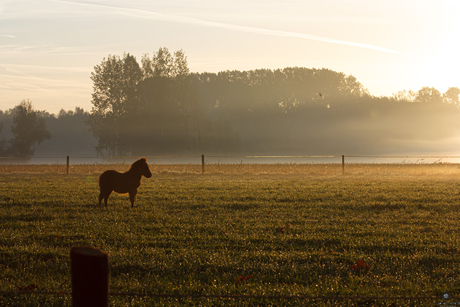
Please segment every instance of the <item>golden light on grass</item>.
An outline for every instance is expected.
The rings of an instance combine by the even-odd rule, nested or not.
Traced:
[[[306,163],[274,163],[270,164],[260,163],[217,163],[213,164],[205,164],[205,174],[221,174],[276,175],[330,176],[342,175],[342,165],[337,163],[324,164]],[[415,176],[428,175],[455,175],[460,174],[460,164],[455,163],[409,164],[394,163],[388,164],[347,163],[345,166],[345,175],[411,175]],[[10,164],[8,165],[0,165],[0,173],[47,173],[66,174],[66,164],[44,164],[14,165]],[[201,174],[202,170],[201,164],[156,164],[152,163],[148,165],[153,174],[170,174],[174,175],[197,174]],[[101,173],[109,169],[113,169],[121,172],[125,171],[129,168],[129,164],[122,163],[120,164],[78,164],[70,165],[70,173],[77,174],[84,174]]]

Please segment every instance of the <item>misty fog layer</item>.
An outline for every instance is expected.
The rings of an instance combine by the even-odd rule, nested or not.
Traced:
[[[42,143],[36,150],[35,156],[133,155],[133,156],[202,154],[236,155],[355,155],[455,153],[458,149],[459,134],[459,88],[451,88],[443,94],[433,88],[425,87],[416,92],[401,92],[391,97],[377,97],[369,95],[367,91],[354,77],[326,69],[288,68],[276,70],[228,71],[217,73],[165,73],[161,74],[141,68],[133,58],[126,54],[123,59],[115,57],[105,60],[92,76],[96,86],[101,87],[93,93],[93,109],[90,113],[79,109],[54,115],[43,113],[52,138]],[[1,112],[0,117],[4,127],[0,138],[8,139],[12,112]],[[107,69],[118,63],[125,69],[114,79],[110,79]]]

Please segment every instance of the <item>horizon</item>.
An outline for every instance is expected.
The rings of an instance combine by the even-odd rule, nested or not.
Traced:
[[[0,89],[0,110],[9,110],[25,99],[30,99],[36,110],[57,114],[62,109],[69,111],[78,107],[91,111],[92,82],[90,78],[93,68],[109,55],[121,55],[125,52],[134,55],[139,63],[143,54],[153,55],[161,46],[173,51],[182,49],[185,53],[190,71],[196,73],[232,70],[281,69],[288,67],[325,68],[353,76],[374,96],[389,96],[403,90],[417,91],[424,86],[433,87],[443,93],[450,87],[460,87],[460,62],[456,53],[457,38],[460,31],[460,3],[454,0],[430,1],[400,1],[388,0],[370,3],[364,0],[345,1],[333,0],[319,2],[309,1],[239,1],[227,2],[202,0],[191,3],[181,0],[165,3],[137,0],[127,4],[121,1],[82,2],[51,0],[42,1],[25,0],[0,2],[0,51],[0,78],[2,82]]]

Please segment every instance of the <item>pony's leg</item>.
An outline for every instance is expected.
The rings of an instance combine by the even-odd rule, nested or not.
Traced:
[[[137,188],[136,190],[129,192],[130,200],[132,205],[132,209],[134,207],[134,203],[137,192]]]
[[[104,198],[102,193],[100,193],[99,196],[99,207],[101,207],[101,203],[103,198]]]
[[[102,198],[103,200],[104,198],[104,202],[106,209],[107,207],[107,203],[108,199],[112,192],[113,191],[103,193],[102,190],[99,195],[99,207],[101,207]]]
[[[107,207],[107,205],[108,199],[111,193],[110,193],[105,196],[104,197],[104,202],[106,209]]]

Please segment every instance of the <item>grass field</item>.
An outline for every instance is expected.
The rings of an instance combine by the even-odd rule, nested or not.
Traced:
[[[341,175],[341,166],[316,165],[314,170],[292,171],[292,165],[253,166],[253,170],[240,173],[222,170],[200,175],[201,169],[162,169],[152,165],[153,178],[143,181],[133,210],[126,195],[111,195],[108,209],[97,207],[97,178],[103,166],[78,170],[67,176],[52,170],[38,172],[31,166],[10,173],[4,169],[0,176],[0,290],[18,293],[0,295],[0,306],[71,306],[71,295],[21,294],[17,289],[33,285],[38,287],[32,291],[71,292],[70,261],[70,247],[78,245],[96,247],[108,253],[110,262],[110,291],[117,293],[217,295],[313,296],[434,297],[427,300],[323,300],[240,298],[167,298],[143,296],[110,296],[110,306],[191,305],[301,305],[380,306],[432,306],[440,302],[447,304],[460,301],[442,301],[442,294],[446,292],[455,297],[460,297],[460,205],[458,165],[428,165],[408,166],[408,172],[399,166],[371,165],[355,172],[349,165],[347,175]],[[126,164],[112,167],[126,170]]]

